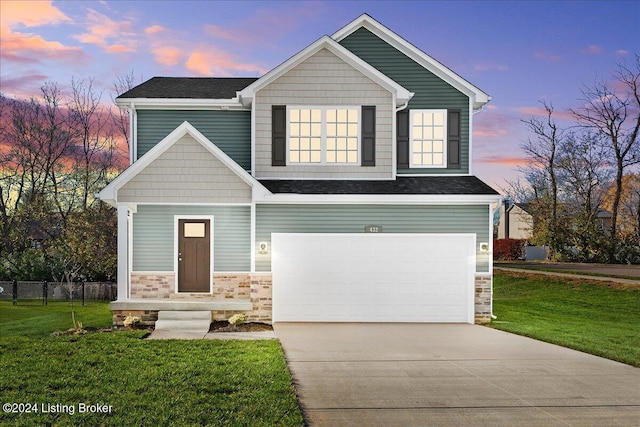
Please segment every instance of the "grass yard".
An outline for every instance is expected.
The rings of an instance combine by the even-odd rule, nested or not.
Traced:
[[[51,331],[68,329],[70,325],[69,308],[63,304],[46,307],[30,306],[13,306],[2,301],[0,305],[0,403],[20,403],[29,405],[22,408],[33,412],[20,414],[0,412],[0,425],[25,426],[55,425],[60,426],[156,426],[160,425],[191,426],[303,426],[303,421],[281,348],[276,340],[254,341],[177,341],[147,341],[142,339],[147,331],[91,333],[85,335],[52,337]],[[77,315],[86,327],[101,327],[111,323],[107,304],[94,303],[84,308],[79,307]],[[101,412],[97,412],[89,405],[100,405]],[[95,411],[81,413],[87,407]]]
[[[501,272],[494,274],[494,314],[499,318],[491,323],[491,327],[549,342],[640,367],[640,288],[594,281],[575,279],[557,279],[552,277],[530,274]]]
[[[54,331],[62,331],[72,328],[71,307],[69,301],[50,301],[47,306],[43,306],[40,300],[28,301],[19,301],[17,306],[13,306],[11,300],[0,300],[0,337],[16,335],[20,336],[41,337],[48,336]],[[84,308],[78,300],[74,305],[76,313],[76,320],[82,322],[84,327],[106,327],[111,325],[112,317],[108,307],[108,303],[88,301]]]

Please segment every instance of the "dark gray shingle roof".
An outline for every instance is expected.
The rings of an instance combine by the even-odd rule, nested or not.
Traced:
[[[236,97],[236,92],[242,90],[258,79],[256,78],[194,78],[172,77],[154,77],[119,96],[118,99],[141,98],[178,98],[201,99],[230,99]]]
[[[316,194],[390,194],[459,195],[498,195],[499,193],[475,176],[402,177],[400,176],[395,180],[382,181],[378,180],[259,180],[265,187],[273,193]]]

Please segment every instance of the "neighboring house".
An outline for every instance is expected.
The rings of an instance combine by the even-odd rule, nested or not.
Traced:
[[[472,120],[491,97],[365,14],[332,35],[322,37],[260,78],[153,78],[117,98],[118,105],[131,111],[131,166],[101,192],[99,197],[118,209],[118,300],[110,305],[116,322],[129,313],[151,316],[162,310],[210,310],[215,320],[243,311],[254,321],[338,321],[461,322],[488,321],[491,315],[493,210],[500,195],[472,174]]]
[[[529,213],[527,204],[509,203],[505,202],[500,206],[499,213],[499,219],[497,229],[497,239],[502,239],[506,238],[527,240],[532,238],[533,232],[533,216]]]

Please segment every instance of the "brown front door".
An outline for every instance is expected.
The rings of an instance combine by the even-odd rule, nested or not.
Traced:
[[[210,247],[210,238],[211,234],[210,225],[210,220],[206,219],[179,219],[178,224],[179,229],[178,236],[178,292],[210,292],[210,264],[211,260]]]

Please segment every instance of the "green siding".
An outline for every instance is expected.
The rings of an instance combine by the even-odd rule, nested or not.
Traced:
[[[137,213],[133,215],[133,271],[174,271],[174,215],[214,215],[214,271],[250,272],[250,251],[251,218],[249,206],[177,206],[155,205],[139,205]]]
[[[430,174],[466,174],[469,170],[469,98],[465,95],[393,47],[382,40],[365,28],[360,28],[342,40],[340,44],[416,95],[409,102],[408,109],[461,109],[461,164],[460,169],[415,169],[399,169],[397,173]]]
[[[186,120],[224,152],[246,170],[251,170],[251,115],[249,111],[221,111],[215,110],[211,111],[169,110],[137,110],[137,158],[139,158]]]
[[[489,208],[485,205],[455,206],[400,206],[378,205],[256,205],[256,242],[270,242],[271,233],[363,233],[365,225],[381,225],[384,233],[475,233],[477,241],[477,261],[476,268],[478,272],[487,272],[489,267],[488,254],[480,253],[479,246],[481,242],[489,242]],[[256,271],[271,271],[270,255],[256,254]]]

